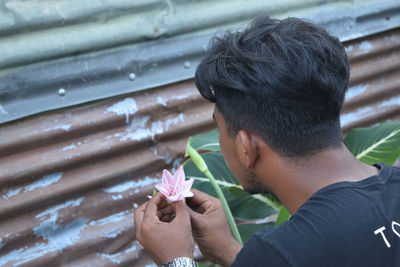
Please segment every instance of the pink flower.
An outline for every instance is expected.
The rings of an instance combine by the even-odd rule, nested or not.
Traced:
[[[165,195],[168,203],[185,200],[184,198],[194,196],[190,189],[194,181],[193,178],[185,182],[185,176],[182,164],[173,176],[168,170],[164,169],[162,177],[162,183],[156,184],[155,186],[157,190]]]

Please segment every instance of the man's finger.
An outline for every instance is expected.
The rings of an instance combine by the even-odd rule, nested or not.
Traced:
[[[188,211],[189,211],[189,215],[191,220],[194,224],[197,224],[200,219],[201,215],[201,214],[189,208]]]
[[[163,222],[170,222],[172,217],[172,216],[168,214],[169,215],[163,215],[160,220]]]
[[[207,194],[197,190],[193,190],[194,192],[194,197],[187,202],[187,205],[193,210],[197,212],[202,214],[206,212],[210,208],[214,207],[219,200]]]
[[[177,201],[172,204],[175,211],[176,216],[175,219],[180,220],[186,221],[185,220],[189,221],[190,219],[189,210],[185,203],[186,202],[181,201]]]
[[[140,231],[141,226],[143,221],[144,213],[145,210],[147,205],[147,202],[144,203],[134,211],[134,221],[136,229],[136,232]]]
[[[160,218],[166,215],[169,215],[173,213],[174,211],[172,205],[169,205],[164,208],[158,210],[158,217]]]
[[[157,220],[159,220],[158,214],[158,210],[163,207],[164,203],[165,197],[162,193],[158,193],[150,199],[147,203],[147,204],[146,208],[144,212],[144,216],[143,220],[145,220],[147,218],[151,218]]]
[[[189,200],[191,206],[195,207],[199,206],[203,203],[209,200],[211,200],[215,198],[203,192],[196,189],[191,189],[191,190],[194,194],[195,195],[191,198]]]

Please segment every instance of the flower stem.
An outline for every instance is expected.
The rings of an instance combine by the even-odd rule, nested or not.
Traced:
[[[208,178],[218,197],[221,201],[234,238],[241,244],[243,244],[240,234],[230,209],[228,205],[225,197],[222,191],[211,172],[209,170],[204,160],[196,150],[188,144],[187,145],[186,155],[189,155],[196,167]]]

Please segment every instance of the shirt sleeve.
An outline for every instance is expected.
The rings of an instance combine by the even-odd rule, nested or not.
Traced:
[[[231,267],[239,267],[250,266],[254,267],[261,266],[266,267],[270,266],[273,267],[277,266],[282,267],[291,267],[288,263],[269,243],[259,239],[255,234],[244,246],[238,254],[235,259]]]

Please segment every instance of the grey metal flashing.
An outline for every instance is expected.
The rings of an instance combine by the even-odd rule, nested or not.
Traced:
[[[323,26],[330,32],[345,41],[398,27],[400,23],[400,0],[380,1],[356,1],[352,2],[334,1],[319,1],[311,0],[262,4],[257,1],[249,1],[243,7],[243,1],[221,2],[223,1],[207,2],[208,6],[194,2],[200,9],[190,12],[175,0],[173,4],[168,0],[168,12],[177,12],[177,17],[166,19],[160,25],[161,8],[150,1],[147,7],[158,9],[157,25],[149,30],[148,23],[144,30],[138,30],[131,38],[119,39],[115,36],[122,33],[120,29],[114,28],[116,33],[106,34],[104,42],[95,43],[101,39],[101,35],[93,39],[89,38],[74,44],[68,41],[56,40],[55,45],[59,45],[58,51],[54,46],[40,48],[37,56],[33,53],[17,55],[12,47],[14,39],[18,49],[21,39],[37,38],[40,33],[37,19],[33,25],[34,33],[24,33],[24,29],[30,25],[15,27],[16,36],[4,37],[6,33],[11,33],[0,22],[0,54],[2,70],[0,70],[0,124],[37,113],[125,94],[179,81],[193,77],[196,65],[205,52],[211,37],[217,32],[227,28],[240,29],[255,16],[265,14],[280,18],[291,16],[309,19]],[[149,19],[149,14],[153,14],[142,7],[143,16],[139,20]],[[56,22],[49,20],[45,24],[49,27]],[[50,38],[62,37],[59,32]],[[84,22],[89,23],[94,13]],[[123,13],[123,20],[128,19],[127,14]],[[122,1],[118,1],[121,5],[117,9],[123,9]],[[30,62],[37,62],[24,66],[20,65]],[[48,48],[48,56],[43,54]],[[230,2],[232,9],[227,8]],[[84,53],[77,51],[93,51]],[[74,27],[78,26],[69,21]],[[242,9],[238,8],[241,2]]]

